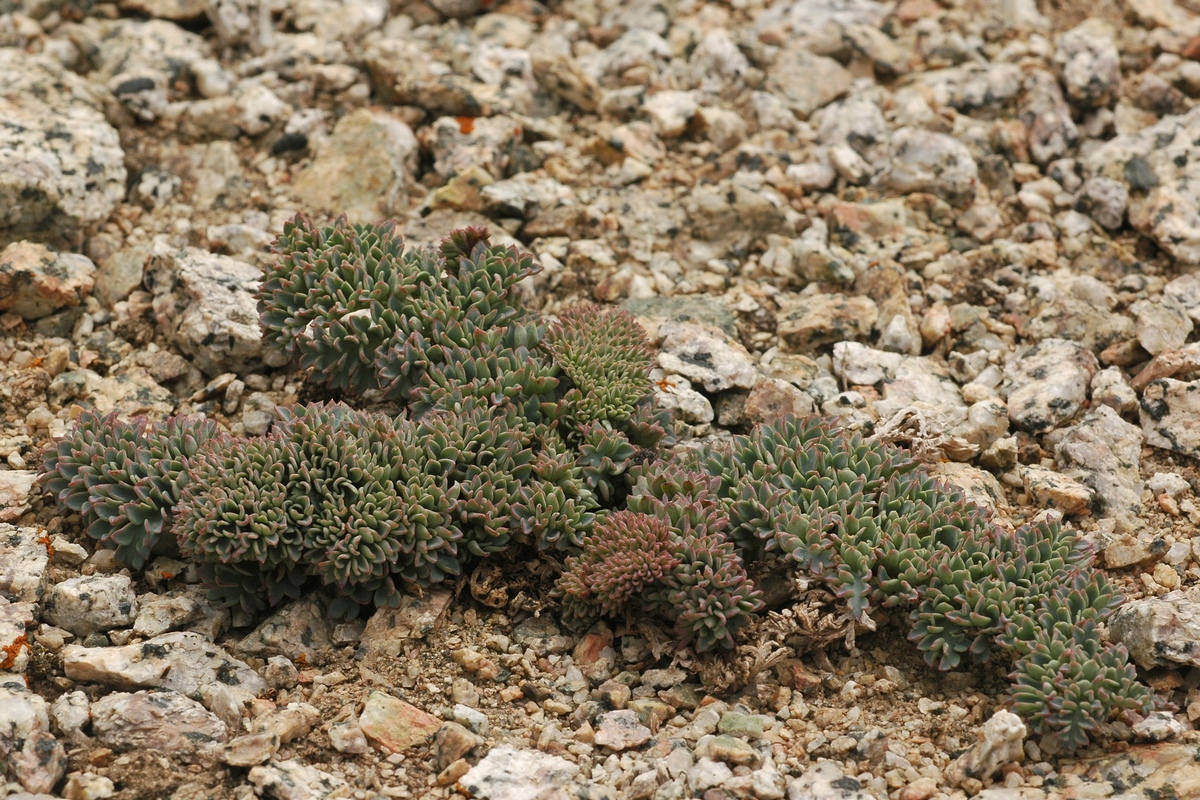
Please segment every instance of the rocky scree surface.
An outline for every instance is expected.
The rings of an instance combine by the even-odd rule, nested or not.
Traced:
[[[1195,97],[1200,96],[1200,6],[1190,0],[1038,4],[1030,0],[805,0],[725,3],[267,0],[0,1],[0,644],[0,745],[7,796],[85,798],[532,797],[545,790],[580,798],[1037,798],[1197,793],[1199,549],[1196,545],[1200,393],[1200,238]],[[550,314],[582,299],[622,305],[643,320],[657,348],[656,403],[675,412],[681,437],[704,441],[788,414],[816,413],[913,450],[1009,523],[1056,515],[1085,533],[1128,601],[1110,625],[1156,693],[1157,711],[1113,723],[1108,746],[1067,756],[1005,712],[1002,668],[934,674],[890,626],[815,650],[766,643],[744,658],[766,660],[747,686],[719,691],[647,630],[604,625],[576,633],[557,624],[539,577],[492,568],[358,623],[329,624],[316,602],[295,602],[264,621],[215,610],[199,588],[193,565],[163,557],[132,575],[33,489],[41,452],[86,408],[132,415],[202,414],[234,433],[264,433],[276,408],[312,394],[263,347],[253,295],[273,237],[297,210],[367,221],[393,216],[410,242],[433,243],[454,228],[477,223],[533,252],[544,270],[525,285],[528,304]]]

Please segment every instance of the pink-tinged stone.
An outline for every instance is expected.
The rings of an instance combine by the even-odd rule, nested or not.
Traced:
[[[652,731],[641,723],[636,712],[632,710],[609,711],[601,716],[599,728],[595,735],[595,744],[619,751],[639,747],[652,737]]]
[[[443,722],[412,705],[379,691],[373,691],[368,697],[365,708],[359,718],[359,726],[373,745],[394,752],[403,752],[416,745],[423,744],[440,729]]]
[[[442,589],[428,590],[423,597],[406,595],[398,608],[379,608],[367,623],[361,637],[361,645],[368,655],[388,657],[398,656],[406,640],[422,638],[436,627],[450,602],[451,596],[449,591]]]
[[[593,627],[575,647],[573,653],[573,659],[576,665],[582,666],[592,664],[599,660],[602,656],[602,651],[606,648],[611,647],[613,643],[613,632],[605,625],[601,624]]]
[[[87,257],[71,253],[59,254],[39,244],[24,241],[11,244],[0,253],[0,311],[13,311],[28,320],[41,318],[64,307],[80,305],[93,288],[95,267]]]

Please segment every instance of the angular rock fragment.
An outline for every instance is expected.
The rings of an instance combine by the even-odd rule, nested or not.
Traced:
[[[255,787],[260,797],[276,800],[328,800],[352,796],[348,784],[341,778],[294,759],[289,759],[252,768],[249,773],[249,782]]]
[[[104,696],[92,705],[92,729],[98,742],[117,751],[151,749],[174,753],[193,754],[212,749],[227,740],[226,724],[199,703],[172,690],[152,690],[132,693],[115,693]]]
[[[1200,668],[1200,606],[1181,591],[1174,591],[1161,597],[1127,602],[1115,612],[1109,623],[1109,631],[1113,641],[1123,644],[1129,649],[1130,656],[1137,664],[1145,669],[1161,666],[1183,665]]]
[[[159,325],[169,340],[184,353],[191,356],[195,365],[207,375],[246,370],[260,364],[262,340],[256,294],[262,271],[242,261],[190,247],[176,251],[165,247],[157,250],[146,269],[144,282],[154,295],[153,308]]]
[[[9,245],[0,252],[0,312],[11,311],[28,320],[39,319],[63,308],[80,305],[93,290],[96,267],[86,256],[70,253],[56,253],[43,245],[21,240]]]
[[[507,746],[500,746],[492,749],[488,755],[459,780],[458,785],[471,796],[485,800],[518,800],[556,789],[564,790],[575,781],[580,771],[577,765],[560,757],[529,750],[517,750]]]
[[[40,603],[47,584],[48,550],[49,536],[42,529],[31,527],[18,527],[5,523],[0,523],[0,595],[14,603]]]
[[[79,230],[104,222],[125,194],[126,171],[119,137],[102,112],[108,93],[62,67],[49,57],[32,55],[17,47],[0,48],[0,118],[6,122],[0,129],[0,240],[32,235],[48,239],[76,235]]]
[[[53,587],[46,602],[45,615],[48,621],[81,637],[100,631],[106,631],[131,625],[138,614],[138,604],[130,577],[123,575],[91,575],[66,580]]]
[[[1062,431],[1054,446],[1056,462],[1062,474],[1080,483],[1096,494],[1093,509],[1099,516],[1113,518],[1117,531],[1130,531],[1138,528],[1142,502],[1143,484],[1139,467],[1143,437],[1142,432],[1137,426],[1123,420],[1115,410],[1107,406],[1097,406],[1076,424]]]
[[[413,178],[418,145],[412,130],[398,118],[384,111],[359,109],[339,120],[328,142],[296,180],[295,191],[307,208],[314,211],[321,210],[339,214],[344,212],[353,223],[373,222],[397,214],[406,206]]]
[[[248,701],[263,693],[267,685],[256,672],[195,632],[172,632],[150,639],[145,642],[118,647],[85,647],[81,645],[68,645],[63,651],[63,665],[66,675],[74,680],[101,683],[126,688],[157,687],[172,689],[191,696],[199,693],[207,686],[218,683]]]
[[[1144,388],[1142,394],[1140,416],[1147,444],[1194,457],[1200,455],[1200,381],[1185,382],[1169,378],[1162,378],[1151,382]]]
[[[416,745],[424,743],[441,728],[441,721],[412,705],[382,692],[372,691],[367,699],[365,707],[359,718],[359,726],[373,744],[393,752],[403,752]]]
[[[1005,370],[1010,421],[1017,427],[1028,432],[1043,433],[1074,417],[1087,399],[1087,389],[1093,375],[1099,370],[1099,364],[1092,353],[1074,342],[1060,339],[1046,339],[1036,344],[1025,347],[1010,355]]]

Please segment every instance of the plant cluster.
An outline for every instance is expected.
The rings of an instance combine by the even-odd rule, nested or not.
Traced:
[[[141,568],[153,552],[175,553],[173,537],[168,536],[171,512],[188,480],[184,463],[220,430],[215,422],[174,417],[161,422],[150,422],[144,417],[129,421],[119,420],[115,412],[106,418],[93,411],[83,411],[70,434],[45,454],[41,480],[63,508],[81,514],[89,536],[115,552],[119,560],[133,568]]]
[[[1037,732],[1054,731],[1066,746],[1082,746],[1116,711],[1149,703],[1124,650],[1105,643],[1099,629],[1119,600],[1076,535],[1053,524],[1030,524],[1010,534],[896,448],[843,434],[818,419],[784,419],[712,448],[668,454],[668,420],[650,407],[652,354],[641,327],[626,313],[583,304],[549,322],[520,304],[519,283],[538,269],[529,255],[491,244],[482,228],[457,231],[434,250],[406,249],[391,224],[319,226],[299,216],[285,230],[259,294],[265,340],[306,369],[310,378],[346,395],[374,394],[404,407],[399,415],[357,410],[341,402],[285,408],[267,435],[247,438],[220,433],[215,423],[174,418],[160,424],[84,414],[73,432],[46,455],[43,481],[64,507],[84,514],[90,535],[135,569],[168,544],[195,560],[214,598],[256,612],[320,587],[333,596],[331,614],[348,618],[364,607],[399,604],[403,592],[461,575],[471,561],[521,549],[567,559],[555,589],[570,620],[638,614],[660,617],[697,653],[730,648],[763,605],[762,578],[787,574],[825,585],[849,619],[872,628],[876,608],[907,618],[910,637],[930,664],[944,670],[1001,656],[1012,662],[1013,704]]]
[[[868,624],[871,608],[907,610],[910,636],[929,664],[943,670],[988,661],[999,649],[1012,659],[1013,703],[1037,733],[1054,731],[1066,747],[1083,746],[1101,725],[1124,708],[1146,709],[1149,692],[1137,682],[1125,648],[1104,643],[1097,629],[1117,604],[1117,597],[1077,535],[1052,522],[1027,525],[1011,533],[994,524],[987,513],[935,479],[900,450],[840,433],[819,419],[787,419],[758,427],[726,447],[644,467],[627,504],[633,517],[612,516],[585,540],[583,554],[569,561],[558,587],[573,615],[634,609],[667,617],[697,650],[730,645],[757,599],[753,576],[787,569],[824,583],[854,621]],[[689,595],[678,592],[680,565],[672,557],[682,542],[701,543],[719,567],[703,580],[708,612],[699,631],[688,628]]]

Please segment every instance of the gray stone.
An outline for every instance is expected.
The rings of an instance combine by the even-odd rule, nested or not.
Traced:
[[[1158,496],[1164,494],[1175,497],[1191,492],[1191,484],[1180,474],[1173,472],[1155,472],[1147,482],[1147,486],[1154,495]]]
[[[1114,39],[1114,32],[1108,24],[1099,19],[1090,19],[1060,35],[1055,59],[1061,68],[1068,96],[1074,101],[1088,107],[1108,106],[1118,93],[1121,83],[1120,54]]]
[[[198,634],[191,632],[171,632],[140,643],[117,647],[85,647],[81,645],[68,645],[63,651],[63,667],[66,675],[74,680],[100,683],[125,688],[158,687],[172,689],[190,696],[199,695],[208,685],[219,684],[246,702],[266,691],[266,684],[256,672]]]
[[[342,0],[299,0],[292,8],[293,25],[299,31],[312,31],[327,39],[354,39],[369,31],[379,29],[387,17],[388,7],[387,0],[356,0],[349,2]],[[477,12],[479,0],[448,0],[459,5],[475,3]],[[443,2],[435,4],[441,11]]]
[[[966,463],[949,461],[932,464],[930,468],[931,473],[962,492],[966,499],[993,512],[1002,519],[1008,515],[1008,507],[1004,488],[992,473]],[[1015,452],[1012,459],[1015,465]]]
[[[656,370],[659,374],[658,378],[652,377],[655,382],[653,393],[656,407],[670,410],[681,420],[690,424],[703,425],[712,422],[715,416],[712,404],[704,395],[692,388],[691,382],[675,374],[669,378],[663,377],[660,370]]]
[[[738,334],[735,318],[727,304],[718,299],[702,295],[684,295],[667,297],[633,298],[622,303],[623,308],[636,316],[652,319],[664,319],[679,322],[695,321],[717,327],[730,338],[736,338]]]
[[[272,126],[283,122],[291,116],[293,109],[268,88],[254,79],[240,81],[228,94],[187,103],[180,113],[179,126],[182,133],[190,138],[203,139],[234,139],[242,135],[257,136],[270,130]],[[163,189],[147,187],[152,198],[171,193],[170,183]]]
[[[46,700],[26,689],[23,679],[0,682],[0,752],[6,763],[6,772],[14,777],[24,789],[32,793],[50,792],[66,772],[67,760],[64,747],[50,734]]]
[[[48,582],[47,571],[49,560],[47,545],[49,537],[43,530],[33,527],[18,527],[5,523],[0,523],[0,596],[14,603],[40,603]]]
[[[261,623],[234,647],[233,651],[239,655],[264,657],[282,655],[293,661],[306,660],[313,663],[322,651],[331,647],[331,621],[327,619],[323,606],[316,599],[303,599],[285,605]]]
[[[28,320],[38,319],[66,307],[79,306],[92,291],[94,284],[95,265],[87,257],[76,254],[54,252],[42,245],[22,240],[9,245],[0,252],[0,312],[11,311]]]
[[[345,721],[332,724],[329,730],[330,745],[339,752],[357,755],[368,753],[371,749],[368,741],[360,726],[354,721]]]
[[[656,93],[647,98],[642,108],[649,116],[657,134],[664,138],[674,138],[683,134],[692,118],[696,115],[699,108],[699,98],[696,92],[667,90]]]
[[[264,763],[273,757],[278,752],[281,742],[279,735],[274,733],[258,733],[239,736],[226,743],[218,752],[217,757],[221,762],[232,766],[245,768]]]
[[[83,691],[77,690],[61,695],[55,700],[50,709],[50,714],[55,725],[62,734],[72,738],[82,735],[82,728],[90,722],[91,717],[89,700]]]
[[[1151,382],[1143,389],[1140,416],[1147,444],[1192,456],[1200,455],[1200,381],[1185,382],[1169,378],[1162,378]]]
[[[1139,407],[1137,394],[1133,389],[1123,371],[1118,367],[1108,367],[1096,373],[1092,380],[1091,387],[1091,395],[1093,403],[1107,406],[1122,415],[1135,413]]]
[[[209,46],[202,37],[166,20],[116,19],[112,20],[94,19],[70,29],[70,38],[80,51],[88,54],[91,68],[88,78],[105,86],[127,111],[142,121],[151,122],[170,115],[174,110],[169,99],[176,81],[188,79],[188,64],[211,57]]]
[[[637,713],[632,710],[615,710],[604,713],[599,719],[595,737],[596,744],[618,752],[624,750],[639,747],[651,739],[652,731],[640,722]]]
[[[974,199],[978,177],[978,168],[968,148],[952,136],[913,128],[901,128],[892,135],[889,168],[880,176],[883,183],[894,192],[902,194],[917,192],[927,192],[937,195],[953,205],[966,206]]]
[[[1075,201],[1074,210],[1090,215],[1096,223],[1109,230],[1119,229],[1123,225],[1129,196],[1125,183],[1103,176],[1094,176],[1086,180]]]
[[[1161,121],[1135,133],[1119,136],[1107,142],[1087,156],[1084,163],[1092,173],[1123,182],[1130,188],[1129,219],[1134,228],[1151,238],[1183,266],[1200,265],[1200,198],[1192,175],[1194,161],[1200,157],[1200,146],[1193,143],[1200,140],[1200,107],[1185,114],[1167,116]]]
[[[443,589],[432,589],[420,597],[405,595],[399,607],[394,609],[385,607],[377,609],[368,621],[361,637],[361,647],[367,654],[394,658],[403,648],[404,642],[413,639],[421,639],[437,626],[451,600],[451,593]]]
[[[1034,317],[1024,327],[1023,334],[1031,340],[1058,339],[1070,339],[1094,351],[1100,351],[1115,343],[1125,341],[1135,336],[1135,323],[1123,314],[1112,312],[1107,302],[1098,302],[1100,298],[1081,296],[1068,289],[1054,293],[1042,304],[1040,295],[1033,305]]]
[[[94,575],[69,579],[54,586],[46,602],[45,615],[48,621],[81,637],[100,631],[129,626],[134,622],[138,612],[137,600],[130,577],[123,575],[104,576]]]
[[[436,173],[448,179],[471,168],[481,168],[494,178],[505,174],[509,166],[511,154],[522,130],[520,123],[506,115],[476,119],[466,130],[456,117],[442,117],[434,122],[428,139]],[[647,124],[644,130],[627,126],[613,131],[613,137],[622,137],[622,146],[631,149],[630,155],[639,155],[648,163],[654,159],[641,150],[643,144],[652,151],[662,147]],[[414,138],[412,159],[416,157],[416,147]]]
[[[284,744],[294,741],[308,734],[322,718],[321,711],[309,703],[298,702],[289,704],[255,720],[251,730],[252,734],[266,734],[275,736]]]
[[[412,130],[398,118],[384,111],[360,109],[340,119],[328,142],[321,148],[311,164],[297,176],[294,189],[297,195],[308,208],[337,214],[346,213],[351,222],[371,222],[397,214],[406,207],[415,169],[418,145]]]
[[[160,595],[150,594],[140,596],[137,617],[133,624],[133,630],[136,635],[147,638],[202,622],[198,627],[203,632],[206,628],[215,636],[222,620],[226,617],[228,612],[213,605],[207,597],[204,587],[190,586],[172,590]],[[207,626],[203,625],[204,620],[210,621]]]
[[[793,351],[803,351],[838,342],[867,338],[873,330],[879,314],[876,304],[870,298],[835,294],[783,296],[779,297],[780,311],[777,320],[777,332],[781,342]]]
[[[1068,516],[1077,516],[1089,513],[1090,507],[1095,493],[1081,483],[1054,470],[1034,465],[1030,465],[1021,469],[1021,476],[1026,492],[1038,506],[1057,510]]]
[[[822,110],[819,115],[818,142],[829,147],[849,146],[865,159],[873,163],[886,154],[887,146],[891,138],[891,131],[879,105],[880,98],[875,91],[854,93]]]
[[[1113,518],[1119,531],[1132,530],[1139,525],[1143,486],[1139,468],[1143,436],[1138,427],[1123,420],[1117,412],[1108,406],[1097,406],[1076,424],[1060,432],[1054,444],[1056,462],[1062,474],[1079,482],[1096,493],[1095,511],[1101,516]]]
[[[458,781],[458,786],[471,796],[485,800],[526,800],[544,792],[555,790],[564,790],[576,781],[580,769],[577,765],[557,756],[529,750],[517,750],[507,746],[498,746],[489,751],[488,755]]]
[[[857,778],[845,774],[836,762],[822,761],[810,767],[799,777],[787,782],[787,800],[872,800],[872,795],[863,789]]]
[[[1138,341],[1146,351],[1154,355],[1181,348],[1186,342],[1194,326],[1184,307],[1168,295],[1164,295],[1160,300],[1143,300],[1136,302],[1130,307],[1130,311],[1136,315],[1136,328]]]
[[[1179,735],[1188,729],[1171,713],[1164,711],[1153,711],[1145,718],[1131,727],[1135,736],[1142,741],[1161,742]]]
[[[154,294],[153,307],[158,323],[170,341],[184,353],[192,357],[193,363],[207,375],[217,375],[229,371],[249,370],[260,363],[262,344],[256,293],[262,274],[261,270],[244,262],[191,247],[177,250],[159,246],[146,269],[145,284]]]
[[[1027,129],[1030,156],[1037,164],[1046,164],[1067,154],[1079,140],[1079,131],[1071,116],[1071,110],[1064,97],[1057,78],[1047,70],[1032,70],[1025,78],[1025,94],[1018,116]]]
[[[0,48],[0,118],[7,122],[0,134],[0,232],[6,238],[24,235],[52,238],[77,235],[78,231],[105,222],[125,193],[126,169],[117,131],[106,120],[103,109],[108,99],[106,93],[47,58],[28,54],[20,48]]]
[[[1145,669],[1161,666],[1184,665],[1194,667],[1200,666],[1200,606],[1181,591],[1174,591],[1161,597],[1132,601],[1123,604],[1114,614],[1109,623],[1109,632],[1113,641],[1124,644],[1128,649],[1132,660]]]
[[[194,754],[211,750],[227,740],[226,725],[197,702],[172,690],[153,690],[130,693],[115,693],[104,696],[92,705],[92,728],[98,743],[117,751],[152,749],[171,753]]]
[[[350,789],[347,783],[341,778],[294,759],[290,759],[255,767],[250,770],[248,779],[261,797],[273,800],[324,800],[331,798],[350,796]]]
[[[658,332],[662,340],[658,361],[660,367],[668,374],[679,375],[702,385],[706,392],[717,392],[732,388],[751,389],[758,379],[758,371],[752,358],[742,345],[728,338],[718,329],[700,323],[671,321],[661,325]]]
[[[732,769],[723,762],[707,757],[700,757],[687,773],[689,786],[696,792],[704,792],[710,789],[722,786],[732,779],[733,775]]]
[[[1010,421],[1023,430],[1036,433],[1046,432],[1072,418],[1080,409],[1087,398],[1087,389],[1093,376],[1100,368],[1093,353],[1074,342],[1060,339],[1046,339],[1036,344],[1025,347],[1010,355],[1005,367],[1005,378]]]
[[[947,768],[947,777],[953,786],[961,785],[966,778],[989,780],[1007,764],[1024,760],[1024,740],[1027,730],[1021,718],[1006,710],[999,710],[977,731],[978,741]]]
[[[1161,558],[1167,550],[1165,542],[1161,539],[1151,539],[1149,535],[1138,536],[1131,533],[1125,533],[1105,542],[1102,553],[1106,567],[1110,569],[1122,569],[1137,565],[1147,565]]]
[[[1167,283],[1163,291],[1164,297],[1169,297],[1183,307],[1193,322],[1200,322],[1200,276],[1193,272],[1188,272]]]
[[[269,686],[277,689],[281,688],[288,689],[294,688],[298,684],[299,671],[292,661],[284,656],[271,656],[267,658],[267,663],[263,670],[263,676]]]
[[[849,91],[852,84],[852,75],[835,60],[822,56],[817,56],[793,41],[781,51],[768,72],[766,89],[781,98],[793,112],[802,117],[806,117]]]
[[[489,719],[482,712],[458,702],[454,707],[452,713],[455,721],[463,725],[476,734],[485,735],[489,732],[490,725]]]
[[[994,111],[1015,98],[1022,89],[1022,70],[1018,65],[1004,62],[985,64],[968,62],[960,66],[919,73],[912,76],[913,83],[928,90],[931,96],[930,104],[935,107],[948,106],[964,113],[980,110]]]
[[[14,522],[26,513],[30,508],[30,502],[38,475],[34,470],[5,470],[0,472],[0,523]]]

